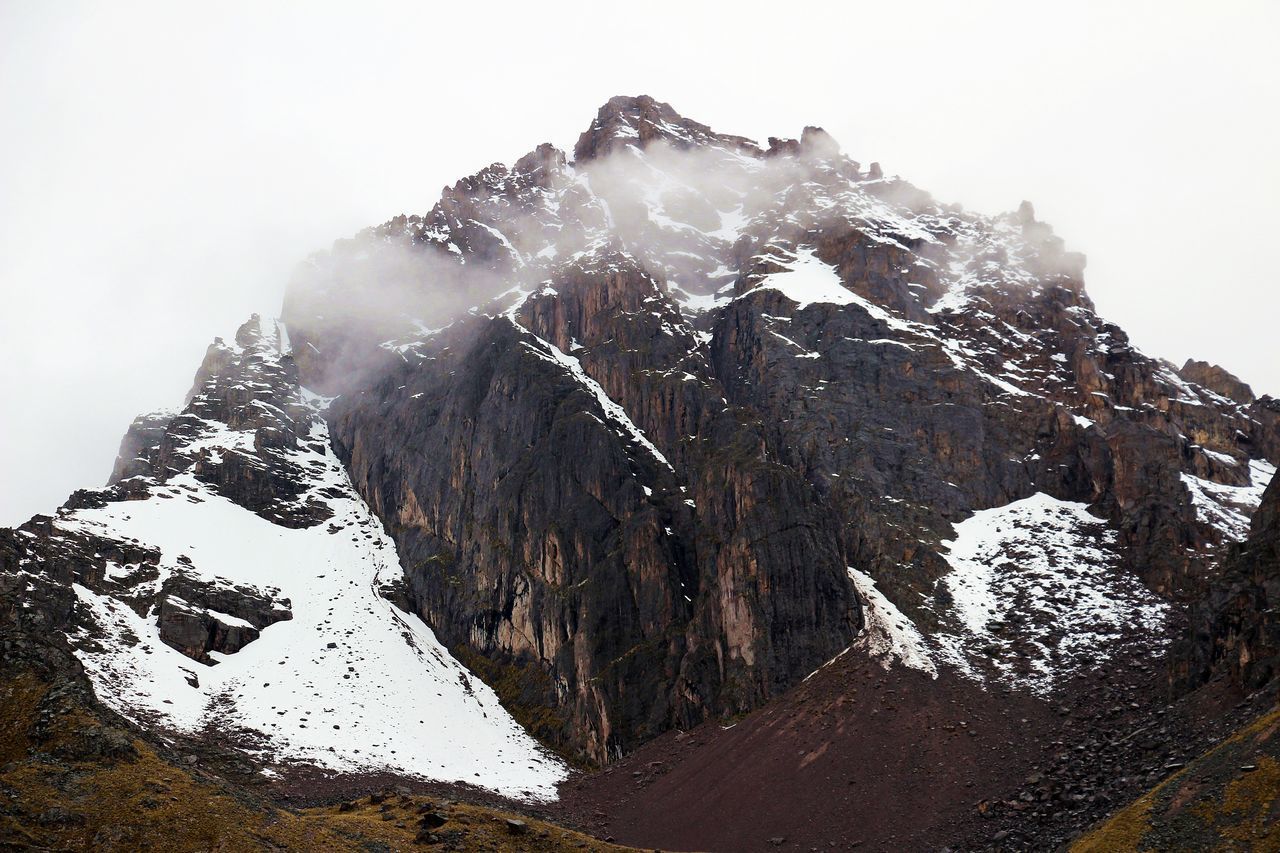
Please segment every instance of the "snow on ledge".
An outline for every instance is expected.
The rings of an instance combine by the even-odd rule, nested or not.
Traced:
[[[887,672],[896,664],[925,673],[936,680],[938,671],[927,642],[911,620],[899,611],[875,586],[875,581],[870,576],[851,567],[846,568],[863,605],[864,627],[852,644],[806,677],[806,681],[853,650],[863,651],[871,658],[877,660]]]
[[[565,353],[557,347],[519,324],[512,318],[508,318],[522,331],[529,335],[540,344],[545,352],[531,346],[530,351],[542,358],[564,368],[584,387],[593,394],[606,415],[627,435],[646,449],[659,462],[668,469],[674,471],[669,461],[647,436],[630,418],[623,407],[607,395],[603,387],[586,373],[578,359]]]
[[[1274,476],[1277,469],[1268,462],[1261,460],[1249,460],[1250,486],[1231,486],[1218,483],[1186,473],[1179,475],[1190,496],[1198,520],[1218,530],[1230,542],[1241,542],[1249,535],[1252,513],[1260,504],[1263,493]],[[1228,457],[1223,457],[1234,465],[1236,461]]]
[[[816,303],[823,303],[843,306],[856,304],[874,319],[882,321],[891,328],[900,331],[915,332],[913,325],[900,319],[845,287],[834,267],[818,258],[811,248],[800,248],[793,259],[777,261],[784,267],[784,271],[769,274],[743,297],[765,289],[775,289],[797,304],[797,311]]]

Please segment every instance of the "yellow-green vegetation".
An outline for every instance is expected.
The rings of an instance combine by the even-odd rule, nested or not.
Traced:
[[[104,725],[89,709],[65,708],[37,723],[48,686],[33,676],[20,673],[0,688],[0,849],[221,851],[292,850],[466,850],[486,851],[625,850],[526,816],[463,803],[442,802],[411,795],[367,796],[339,806],[298,810],[282,808],[261,797],[170,761],[142,740],[132,740],[134,756],[67,758],[83,748],[86,736]],[[45,727],[36,735],[33,725]]]
[[[1149,816],[1154,798],[1163,785],[1146,794],[1114,816],[1101,826],[1072,845],[1072,853],[1112,853],[1116,851],[1136,851],[1142,849],[1143,839],[1152,828]]]
[[[1113,851],[1244,851],[1280,851],[1280,707],[1275,708],[1233,735],[1124,809],[1072,846],[1073,853],[1109,853]]]

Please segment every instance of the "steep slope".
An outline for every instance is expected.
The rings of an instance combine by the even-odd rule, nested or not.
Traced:
[[[184,755],[132,728],[95,699],[87,678],[60,636],[26,632],[8,611],[0,619],[0,636],[4,651],[0,666],[0,846],[7,850],[205,850],[316,849],[349,851],[422,849],[422,845],[440,843],[455,849],[518,850],[623,850],[510,811],[436,800],[408,792],[382,793],[333,806],[295,809],[280,806],[251,786],[227,784],[218,746],[184,744]]]
[[[328,414],[340,458],[402,552],[415,609],[461,656],[495,662],[488,676],[541,736],[599,762],[662,730],[757,707],[851,644],[862,611],[846,569],[859,571],[928,636],[934,658],[970,676],[1048,692],[1072,677],[1071,663],[1123,645],[1162,650],[1173,627],[1168,605],[1201,597],[1226,545],[1239,540],[1280,455],[1275,407],[1219,368],[1191,363],[1180,370],[1133,350],[1122,330],[1098,317],[1082,286],[1083,256],[1068,252],[1028,205],[995,218],[969,213],[850,159],[817,127],[762,148],[681,117],[668,106],[645,97],[611,99],[568,157],[545,144],[508,167],[497,163],[447,189],[428,214],[399,217],[313,258],[291,285],[284,310],[304,384],[340,395]],[[958,522],[999,507],[1013,507],[1024,536],[989,605],[1002,619],[967,617],[960,588],[973,573],[950,549]],[[1090,539],[1101,540],[1082,572],[1053,566]],[[1047,530],[1060,534],[1033,574],[1021,560]],[[1067,626],[1077,626],[1074,650],[1058,648]]]
[[[136,724],[189,737],[215,731],[224,742],[251,753],[269,775],[296,763],[337,772],[384,771],[438,780],[466,782],[518,797],[548,798],[565,771],[504,712],[490,689],[449,656],[417,617],[396,607],[404,579],[391,542],[358,496],[330,448],[326,427],[300,390],[275,335],[255,317],[239,330],[234,345],[212,345],[186,407],[159,430],[144,418],[125,440],[116,483],[103,492],[79,492],[52,518],[38,517],[9,535],[14,548],[5,558],[5,596],[22,626],[65,634],[102,701]]]

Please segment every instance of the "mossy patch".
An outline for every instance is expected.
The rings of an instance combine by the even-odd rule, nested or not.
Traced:
[[[1280,737],[1274,736],[1280,728],[1280,707],[1255,720],[1074,843],[1073,853],[1091,853],[1095,851],[1238,850],[1280,851]]]

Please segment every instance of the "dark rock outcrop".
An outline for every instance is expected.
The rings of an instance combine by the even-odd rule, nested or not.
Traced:
[[[1221,578],[1216,578],[1207,595],[1192,611],[1191,635],[1180,646],[1174,676],[1186,687],[1194,687],[1216,675],[1223,675],[1244,692],[1255,690],[1280,677],[1280,477],[1271,481],[1253,518],[1250,538],[1230,551]]]
[[[744,711],[808,673],[852,642],[859,620],[839,538],[808,484],[762,454],[762,436],[746,414],[725,405],[716,384],[684,380],[686,361],[706,375],[706,356],[656,283],[632,262],[615,257],[602,269],[569,268],[551,293],[527,302],[519,325],[503,318],[476,321],[420,350],[421,360],[392,372],[374,389],[336,402],[329,415],[335,443],[363,495],[388,524],[405,564],[411,595],[424,617],[465,662],[480,657],[504,669],[508,704],[521,708],[537,735],[602,761],[673,725],[687,725],[709,714]],[[632,419],[657,445],[648,447],[629,426]],[[641,305],[665,306],[654,315],[635,310]]]
[[[205,664],[217,663],[208,653],[233,654],[260,636],[261,630],[274,623],[292,618],[289,600],[276,598],[267,593],[245,586],[222,585],[181,574],[173,574],[164,582],[155,607],[157,626],[161,640],[191,658]]]
[[[280,525],[306,528],[326,519],[330,511],[315,499],[301,500],[304,478],[288,454],[308,439],[313,413],[301,400],[296,368],[290,355],[276,356],[277,343],[274,333],[265,332],[261,318],[255,315],[238,329],[234,343],[229,345],[219,338],[211,344],[194,380],[185,408],[174,416],[144,416],[136,420],[127,433],[110,484],[116,487],[129,478],[142,476],[163,483],[176,474],[192,470],[197,478],[214,486],[220,494]],[[222,432],[241,434],[233,441],[214,440]]]
[[[173,413],[159,412],[138,416],[130,426],[121,442],[119,453],[108,482],[112,484],[141,475],[148,475],[156,468],[159,448],[164,438],[166,430],[173,419]]]
[[[683,117],[668,105],[646,95],[634,97],[619,96],[611,99],[601,107],[590,128],[580,135],[574,149],[575,161],[585,161],[602,158],[626,146],[644,147],[655,141],[660,141],[677,148],[687,148],[699,145],[712,144],[752,152],[758,152],[756,144],[746,138],[715,133],[707,126]]]

